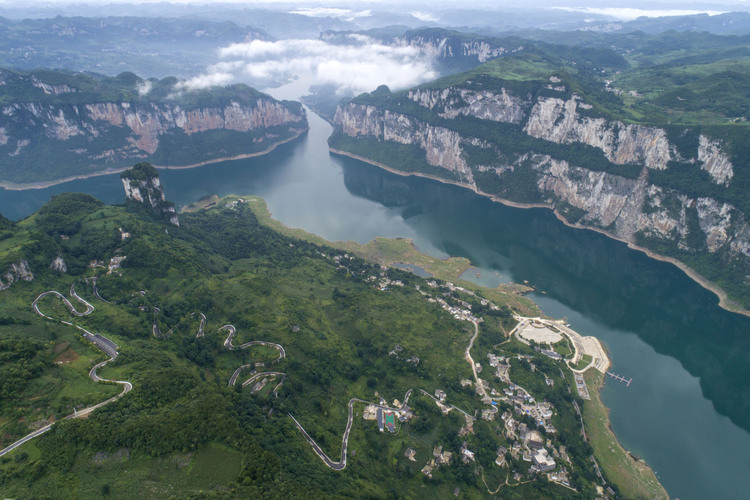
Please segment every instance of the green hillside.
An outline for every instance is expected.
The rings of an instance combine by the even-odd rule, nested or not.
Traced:
[[[63,194],[19,224],[0,241],[0,265],[4,268],[25,259],[34,275],[33,281],[19,280],[0,293],[0,354],[3,360],[0,414],[2,447],[34,429],[119,393],[120,386],[88,379],[89,367],[107,358],[83,338],[73,324],[105,336],[118,345],[119,356],[98,372],[101,378],[132,382],[133,390],[82,419],[60,420],[49,432],[0,458],[0,484],[5,495],[59,498],[93,497],[144,498],[220,496],[285,498],[298,497],[447,497],[457,488],[471,499],[485,496],[488,485],[503,485],[508,498],[595,498],[598,479],[590,459],[591,447],[582,440],[571,392],[572,374],[559,363],[515,340],[503,342],[515,322],[501,292],[490,293],[498,308],[492,309],[477,296],[394,268],[387,268],[331,247],[284,235],[260,223],[251,206],[257,199],[233,197],[212,204],[212,208],[179,215],[181,227],[168,226],[138,206],[105,206],[87,195]],[[463,308],[467,302],[483,320],[471,355],[486,364],[488,354],[524,356],[512,365],[514,381],[554,407],[545,446],[565,446],[568,461],[557,458],[567,472],[567,489],[528,469],[531,464],[509,453],[504,467],[495,464],[498,446],[512,447],[501,419],[473,419],[473,431],[461,411],[473,415],[484,407],[473,387],[464,387],[460,381],[474,379],[463,353],[474,331],[472,322],[455,320],[432,296]],[[378,432],[376,421],[362,419],[365,403],[350,403],[351,397],[377,403],[380,396],[384,405],[407,397],[414,419],[396,423],[396,434]],[[345,471],[333,471],[315,454],[289,415],[295,418],[333,461],[340,456],[349,403],[355,405]],[[37,300],[38,314],[28,306],[44,291],[57,290],[81,312],[83,303],[71,295],[72,289],[95,309],[89,314],[72,314],[60,298],[50,294]],[[430,479],[419,471],[430,461],[435,445],[454,455],[449,465],[435,467]],[[446,392],[448,404],[459,408],[443,414],[431,396],[437,388]],[[68,272],[50,269],[49,262],[60,257]],[[235,386],[227,385],[235,370],[244,365]],[[499,413],[514,413],[510,403],[499,402]],[[463,448],[474,450],[474,459],[460,460]],[[517,417],[531,429],[538,427],[530,417]],[[507,295],[508,303],[517,303],[517,295]],[[542,369],[555,385],[546,385]],[[415,449],[415,462],[404,455]],[[109,259],[122,256],[117,267]]]

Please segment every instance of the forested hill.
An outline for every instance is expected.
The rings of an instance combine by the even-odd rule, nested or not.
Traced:
[[[635,66],[642,52],[632,54],[628,69],[608,68],[601,63],[582,64],[596,51],[568,46],[556,53],[548,46],[494,59],[469,71],[395,93],[384,87],[339,106],[336,117],[338,127],[329,142],[332,148],[406,172],[415,172],[453,181],[487,195],[524,203],[544,204],[554,208],[570,223],[596,228],[624,240],[680,260],[720,287],[747,308],[750,304],[750,148],[750,127],[746,122],[749,107],[744,85],[750,75],[750,59],[746,58],[729,71],[730,61],[719,54],[711,62],[687,62],[659,68]]]
[[[467,496],[484,497],[488,483],[503,484],[510,473],[513,498],[594,498],[600,482],[590,458],[593,449],[581,437],[573,379],[564,362],[551,359],[514,339],[496,348],[516,322],[503,301],[496,306],[438,280],[432,283],[404,271],[378,265],[338,250],[282,235],[260,224],[251,207],[260,200],[232,197],[212,203],[210,209],[182,214],[177,227],[145,203],[107,206],[85,194],[61,194],[0,237],[0,268],[5,289],[0,291],[0,352],[4,361],[0,374],[0,448],[57,419],[50,431],[0,458],[0,487],[6,496],[148,498],[211,494],[241,498],[447,497],[457,488]],[[466,308],[483,317],[471,355],[485,364],[489,354],[522,357],[508,361],[514,381],[555,409],[541,420],[516,416],[511,398],[497,398],[496,407],[480,400],[465,352],[476,327],[445,309]],[[366,405],[403,408],[404,421],[390,420],[399,432],[378,431],[374,406],[369,420],[362,417]],[[556,456],[543,474],[521,458],[532,439]],[[90,374],[117,383],[95,382],[88,377],[94,364],[107,358],[90,342],[120,354]],[[126,381],[133,387],[84,418],[62,418],[120,394]],[[505,433],[502,413],[516,432]],[[313,440],[322,452],[316,453],[306,439]],[[440,446],[438,464],[432,452]],[[342,434],[348,446],[342,455]]]
[[[47,183],[113,169],[122,169],[141,159],[168,166],[189,165],[240,155],[260,153],[298,135],[308,128],[305,113],[299,103],[281,102],[243,84],[194,91],[182,81],[172,77],[161,79],[144,79],[132,73],[122,73],[115,77],[86,73],[40,70],[24,73],[0,69],[0,104],[3,110],[0,121],[0,183],[11,184]]]
[[[114,75],[125,69],[162,78],[171,75],[187,77],[203,70],[206,66],[215,62],[215,51],[230,44],[272,39],[264,30],[226,21],[217,21],[188,16],[180,17],[68,17],[58,16],[46,18],[25,15],[24,18],[0,18],[0,66],[29,71],[40,67],[65,68],[77,71],[94,71]]]

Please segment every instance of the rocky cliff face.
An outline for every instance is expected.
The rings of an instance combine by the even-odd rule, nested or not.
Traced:
[[[666,130],[658,127],[628,124],[595,116],[583,98],[568,91],[559,81],[550,81],[539,96],[519,95],[506,88],[478,89],[469,85],[437,89],[419,88],[370,105],[374,100],[355,100],[339,107],[335,118],[343,138],[373,137],[387,145],[389,141],[419,146],[430,165],[461,173],[459,182],[479,192],[523,202],[542,202],[558,209],[571,222],[599,229],[628,242],[662,241],[681,251],[722,255],[725,260],[739,258],[747,265],[750,261],[750,225],[748,217],[737,205],[711,196],[685,192],[663,181],[673,170],[694,165],[707,172],[711,183],[726,188],[731,187],[736,172],[726,145],[704,134],[699,135],[691,155],[671,143]],[[511,124],[518,138],[530,141],[526,153],[507,154],[512,144],[497,137],[493,123]],[[571,154],[551,154],[546,144],[587,146],[600,153],[597,165]],[[531,194],[514,192],[512,181],[521,176],[535,184]],[[663,172],[660,183],[651,182],[651,172]],[[468,125],[455,119],[462,117],[476,118]],[[618,172],[618,164],[628,168],[627,173]],[[408,105],[409,100],[420,107],[416,110]],[[488,182],[488,174],[493,174],[497,180]],[[392,167],[400,168],[395,158]],[[336,147],[336,134],[331,144]]]
[[[562,144],[583,143],[600,149],[611,162],[618,164],[641,164],[651,168],[664,169],[671,158],[669,146],[665,131],[659,128],[636,125],[626,125],[618,121],[609,121],[603,118],[590,118],[582,116],[578,113],[579,97],[575,95],[567,100],[552,97],[540,98],[534,103],[523,131],[531,136]]]
[[[413,47],[447,67],[454,69],[464,67],[469,68],[498,57],[524,50],[525,46],[517,39],[508,39],[484,37],[470,38],[456,36],[449,31],[438,29],[420,29],[409,32],[388,42],[396,45]]]
[[[337,112],[335,120],[342,125],[345,134],[352,137],[365,136],[385,141],[390,141],[403,144],[415,144],[425,151],[425,156],[430,164],[461,173],[465,175],[471,175],[466,162],[461,156],[461,135],[449,129],[440,127],[434,127],[406,115],[388,111],[383,111],[371,106],[352,104],[346,107],[346,111]]]
[[[128,135],[120,149],[113,149],[103,152],[107,156],[123,156],[144,157],[156,153],[162,136],[180,131],[189,136],[213,130],[228,130],[242,132],[261,130],[291,124],[303,125],[304,115],[293,112],[281,103],[268,98],[260,98],[248,106],[233,101],[222,107],[204,107],[187,110],[178,105],[149,103],[145,104],[117,103],[102,103],[88,104],[81,107],[72,106],[66,115],[65,110],[47,107],[39,109],[31,103],[25,106],[34,116],[50,124],[47,128],[47,136],[63,141],[75,135],[82,135],[88,139],[98,137],[112,127],[119,128]],[[10,106],[8,116],[13,116],[15,109],[21,110],[25,105]],[[271,138],[270,134],[264,138]]]
[[[477,62],[482,63],[494,58],[501,56],[515,49],[515,47],[510,48],[500,45],[492,44],[484,40],[454,41],[448,36],[431,37],[427,36],[419,36],[413,37],[408,36],[398,39],[400,43],[418,48],[421,52],[434,57],[442,59],[450,59],[460,57],[475,59]]]
[[[5,273],[0,278],[0,290],[6,290],[14,283],[22,280],[25,281],[33,281],[34,276],[26,260],[22,259],[17,262],[10,265]]]
[[[33,75],[0,84],[15,89],[0,109],[0,161],[0,181],[31,182],[61,178],[130,165],[139,160],[150,160],[157,164],[183,165],[262,151],[307,129],[305,111],[297,104],[277,101],[248,87],[195,92],[184,89],[178,81],[164,83],[142,80],[134,75],[128,85],[121,84],[111,91],[94,94],[73,76],[67,75],[71,83],[51,85]],[[114,93],[122,95],[123,99],[113,98]],[[31,162],[36,164],[33,171],[29,170]],[[16,101],[12,96],[13,92],[19,94]]]
[[[504,89],[499,92],[473,90],[461,88],[447,88],[442,90],[420,89],[412,90],[406,95],[409,99],[424,107],[431,109],[439,108],[439,116],[451,119],[460,115],[476,117],[482,119],[510,123],[520,123],[525,115],[525,102],[518,97],[510,94]]]

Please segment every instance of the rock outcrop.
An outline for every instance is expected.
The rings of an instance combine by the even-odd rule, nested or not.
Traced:
[[[345,112],[337,113],[335,120],[342,125],[345,134],[353,137],[362,136],[373,137],[379,140],[388,141],[404,144],[415,144],[425,151],[425,156],[430,164],[469,175],[469,170],[465,161],[461,156],[461,135],[451,130],[441,127],[434,127],[406,115],[389,111],[383,112],[372,106],[352,104],[347,107]]]
[[[582,116],[578,113],[579,97],[575,95],[570,99],[566,100],[552,97],[541,98],[534,104],[527,121],[524,131],[531,136],[562,144],[583,143],[600,149],[611,162],[618,164],[641,164],[650,168],[665,169],[671,158],[669,145],[664,129],[630,124],[626,125],[618,121],[609,121],[603,118],[591,118]]]
[[[470,90],[462,88],[447,88],[441,90],[419,89],[413,90],[406,94],[408,98],[429,109],[440,108],[439,116],[451,119],[460,115],[476,117],[482,119],[510,123],[520,123],[525,116],[524,107],[524,102],[519,98],[510,94],[504,89],[500,92]]]
[[[49,267],[52,270],[62,273],[67,273],[67,266],[62,256],[57,256],[51,263]]]
[[[156,169],[150,164],[143,162],[137,164],[132,168],[122,173],[121,178],[125,192],[126,200],[139,203],[146,207],[149,210],[166,219],[175,226],[179,226],[179,220],[173,203],[167,200],[160,182],[159,175]]]
[[[409,31],[402,35],[386,42],[398,46],[409,46],[432,58],[442,65],[454,69],[463,67],[470,68],[495,58],[522,51],[526,48],[523,42],[514,38],[497,38],[485,37],[469,38],[458,36],[451,31],[440,29],[418,29]]]
[[[0,276],[0,290],[6,290],[14,283],[22,280],[25,281],[31,281],[35,278],[25,258],[18,261],[18,262],[10,264],[5,274]]]

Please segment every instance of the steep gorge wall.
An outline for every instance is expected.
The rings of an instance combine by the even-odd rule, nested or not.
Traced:
[[[3,96],[0,112],[0,183],[38,183],[126,167],[143,160],[162,165],[176,166],[197,164],[229,157],[260,153],[280,142],[296,136],[308,128],[305,111],[298,103],[283,102],[243,85],[237,85],[192,91],[176,79],[147,80],[125,73],[114,78],[90,74],[78,74],[41,70],[36,73],[24,74],[0,69],[0,92]]]
[[[750,226],[747,215],[735,205],[709,196],[692,196],[673,187],[655,184],[649,180],[651,172],[666,172],[684,165],[695,165],[707,172],[712,183],[723,188],[731,186],[736,170],[724,144],[701,133],[695,151],[688,157],[669,141],[667,131],[658,127],[629,124],[594,116],[590,106],[575,94],[565,95],[565,88],[552,81],[543,96],[533,98],[518,96],[504,88],[491,91],[472,88],[416,89],[403,94],[387,105],[367,104],[354,101],[339,107],[336,116],[342,138],[375,138],[386,146],[389,141],[419,146],[430,165],[461,174],[450,179],[481,193],[518,202],[543,203],[556,209],[570,222],[600,230],[632,244],[666,245],[678,252],[713,254],[727,262],[738,258],[746,269],[750,261]],[[562,157],[531,149],[522,154],[508,154],[507,145],[487,140],[488,134],[468,133],[479,125],[492,129],[493,123],[513,125],[527,137],[560,145],[585,145],[596,150],[614,167],[610,170],[593,167],[572,155]],[[524,175],[536,185],[532,196],[513,191],[511,179]],[[476,118],[472,129],[452,123],[454,119],[462,116]],[[629,166],[634,175],[618,175],[617,165]],[[391,167],[404,170],[395,158]],[[477,159],[472,152],[478,149],[484,153]],[[559,90],[559,97],[550,94],[549,90]],[[739,286],[743,286],[744,276],[738,276]],[[419,109],[409,108],[409,102],[417,104]],[[335,135],[331,142],[335,149],[337,140]],[[487,182],[490,174],[496,181]]]

